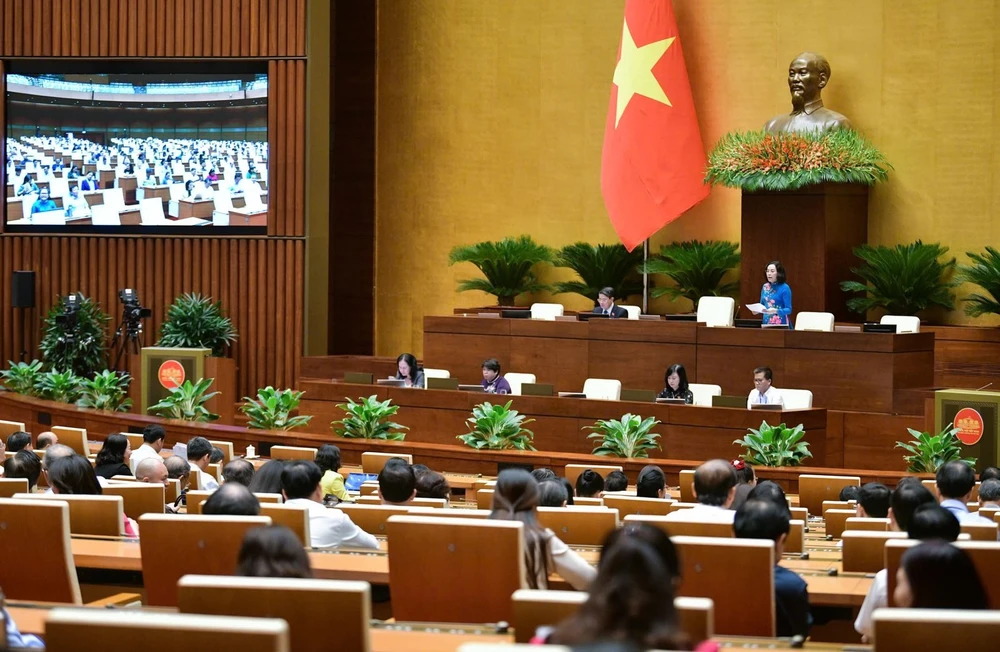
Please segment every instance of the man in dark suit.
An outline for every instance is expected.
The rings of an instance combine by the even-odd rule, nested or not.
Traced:
[[[606,315],[610,318],[621,318],[623,319],[628,317],[628,313],[626,309],[620,306],[615,305],[614,298],[614,291],[612,287],[606,287],[600,290],[598,297],[598,305],[591,311],[595,314],[602,314]]]

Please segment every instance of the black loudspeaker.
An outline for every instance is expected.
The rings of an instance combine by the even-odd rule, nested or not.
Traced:
[[[35,305],[35,271],[14,271],[12,278],[12,307],[17,308],[33,308]]]

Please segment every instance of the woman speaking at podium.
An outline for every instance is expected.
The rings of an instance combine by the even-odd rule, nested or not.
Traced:
[[[764,307],[762,318],[762,323],[769,326],[788,325],[792,306],[791,290],[786,282],[785,270],[779,261],[772,261],[766,268],[765,274],[767,282],[762,286],[760,302]]]

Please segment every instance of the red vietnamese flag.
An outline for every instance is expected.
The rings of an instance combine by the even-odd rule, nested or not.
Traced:
[[[708,195],[709,187],[703,182],[706,160],[671,0],[626,0],[623,33],[612,89],[602,157],[601,186],[606,208],[620,240],[630,251],[661,228],[681,215]]]

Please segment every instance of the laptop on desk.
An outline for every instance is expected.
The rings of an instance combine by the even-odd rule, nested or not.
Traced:
[[[554,395],[554,387],[552,384],[540,383],[523,383],[521,387],[521,396],[546,396],[550,397]]]
[[[374,383],[373,374],[360,372],[344,372],[344,382],[355,384],[365,384],[370,385]]]
[[[405,387],[405,379],[385,378],[381,378],[376,380],[376,384],[380,386],[397,387]]]
[[[454,378],[426,378],[426,389],[447,390],[455,390],[459,389],[458,379]]]
[[[759,319],[735,319],[734,324],[736,328],[754,328],[758,329],[762,328],[762,321]]]
[[[595,319],[609,319],[609,315],[602,313],[579,313],[577,316],[580,321],[589,321]]]
[[[500,314],[501,314],[502,318],[509,319],[528,319],[532,316],[530,310],[502,310]]]
[[[559,392],[557,396],[564,398],[586,398],[586,394],[582,392]]]
[[[670,404],[681,405],[686,404],[686,400],[682,398],[656,398],[655,402],[659,404]]]
[[[769,404],[751,404],[751,410],[759,410],[780,411],[784,409],[782,405],[775,403]]]
[[[897,324],[884,324],[872,322],[867,322],[862,325],[862,332],[869,333],[890,333],[895,334],[897,331]]]
[[[712,397],[712,406],[715,407],[746,408],[747,398],[743,396],[734,396],[720,395]]]
[[[620,395],[620,400],[623,401],[646,402],[648,403],[657,401],[656,394],[653,390],[635,389],[626,389],[622,388]],[[683,398],[679,401],[683,403]]]
[[[477,393],[484,393],[485,391],[484,387],[480,384],[459,384],[457,388],[458,390],[463,391]]]

